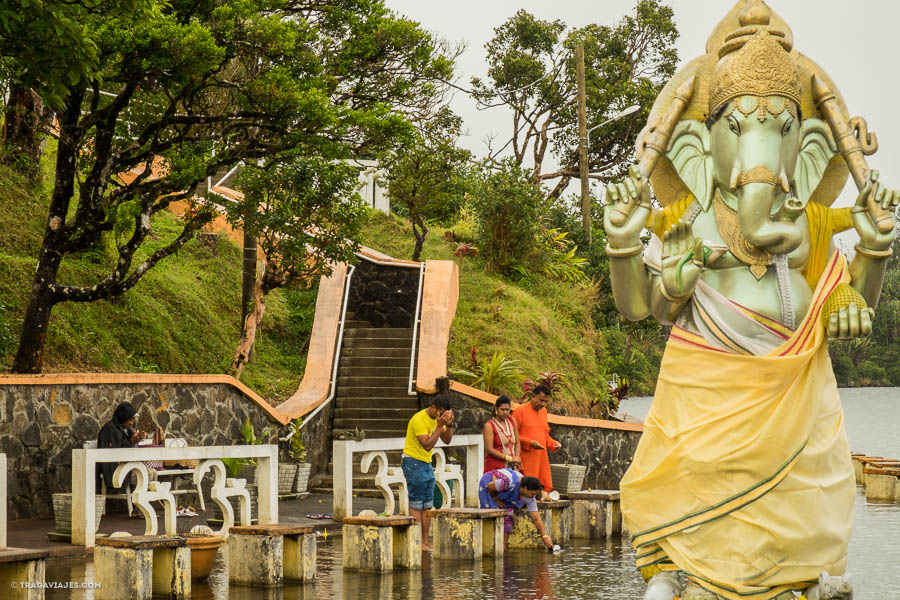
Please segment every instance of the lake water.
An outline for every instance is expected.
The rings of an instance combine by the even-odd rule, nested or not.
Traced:
[[[194,585],[192,598],[206,600],[311,600],[315,598],[448,598],[463,600],[502,599],[640,600],[645,585],[634,568],[633,552],[627,540],[592,543],[574,539],[572,546],[555,555],[540,551],[513,550],[500,560],[484,559],[474,564],[433,560],[426,554],[422,570],[382,576],[372,574],[344,573],[341,568],[341,538],[333,537],[319,544],[318,578],[314,585],[289,585],[273,590],[228,586],[225,568],[227,556],[221,552],[209,582]],[[849,572],[853,575],[856,600],[878,600],[899,597],[900,578],[900,504],[870,504],[858,489],[855,506],[855,524],[850,546]],[[900,388],[841,389],[848,433],[853,451],[900,459]],[[48,565],[46,581],[93,581],[92,563],[75,560],[54,560]],[[622,402],[621,411],[643,419],[649,409],[651,398],[634,398]],[[47,590],[47,599],[92,600],[92,590],[63,591]]]

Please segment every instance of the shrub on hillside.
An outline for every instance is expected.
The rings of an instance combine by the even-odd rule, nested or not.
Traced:
[[[448,231],[449,235],[449,240],[460,243],[473,244],[477,241],[478,227],[478,223],[474,211],[466,204],[459,210],[454,223]]]
[[[585,272],[587,264],[587,259],[576,254],[578,248],[571,240],[567,239],[569,233],[555,228],[548,228],[542,223],[537,236],[537,243],[532,254],[532,259],[536,267],[546,276],[552,279],[573,283],[588,283],[589,279]]]
[[[507,272],[523,264],[533,249],[538,232],[544,200],[540,189],[530,182],[527,173],[518,167],[511,160],[501,162],[497,170],[490,171],[483,167],[474,178],[471,203],[478,216],[477,244],[490,269],[499,272]]]

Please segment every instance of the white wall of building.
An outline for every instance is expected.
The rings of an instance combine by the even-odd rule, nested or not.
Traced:
[[[386,192],[386,173],[379,166],[377,161],[365,160],[354,160],[353,163],[361,166],[358,191],[363,200],[371,207],[387,214],[390,212],[390,202]]]

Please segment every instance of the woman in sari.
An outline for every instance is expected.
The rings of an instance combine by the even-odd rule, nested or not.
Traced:
[[[504,544],[507,540],[513,528],[513,511],[518,508],[526,508],[544,544],[549,548],[553,548],[553,541],[547,533],[538,510],[536,498],[542,489],[540,481],[534,477],[526,477],[519,472],[511,469],[500,469],[485,473],[480,481],[478,497],[481,508],[506,509],[507,513],[504,522]]]
[[[494,470],[508,468],[518,468],[521,463],[520,445],[516,423],[511,417],[511,401],[507,396],[501,395],[495,402],[493,416],[483,427],[483,433],[485,453],[484,468],[485,473]]]

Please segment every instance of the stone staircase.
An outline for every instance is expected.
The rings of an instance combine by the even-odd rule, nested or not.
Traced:
[[[335,439],[344,434],[355,434],[357,429],[364,431],[366,439],[405,437],[408,421],[419,409],[417,396],[408,394],[410,360],[413,340],[413,328],[373,328],[369,322],[355,319],[348,312],[339,360],[333,433]],[[374,487],[374,464],[370,473],[362,474],[358,458],[354,465],[354,493],[363,496],[382,496]],[[333,463],[329,462],[327,474],[312,490],[331,493],[333,486]],[[401,450],[386,452],[390,466],[400,466]]]

